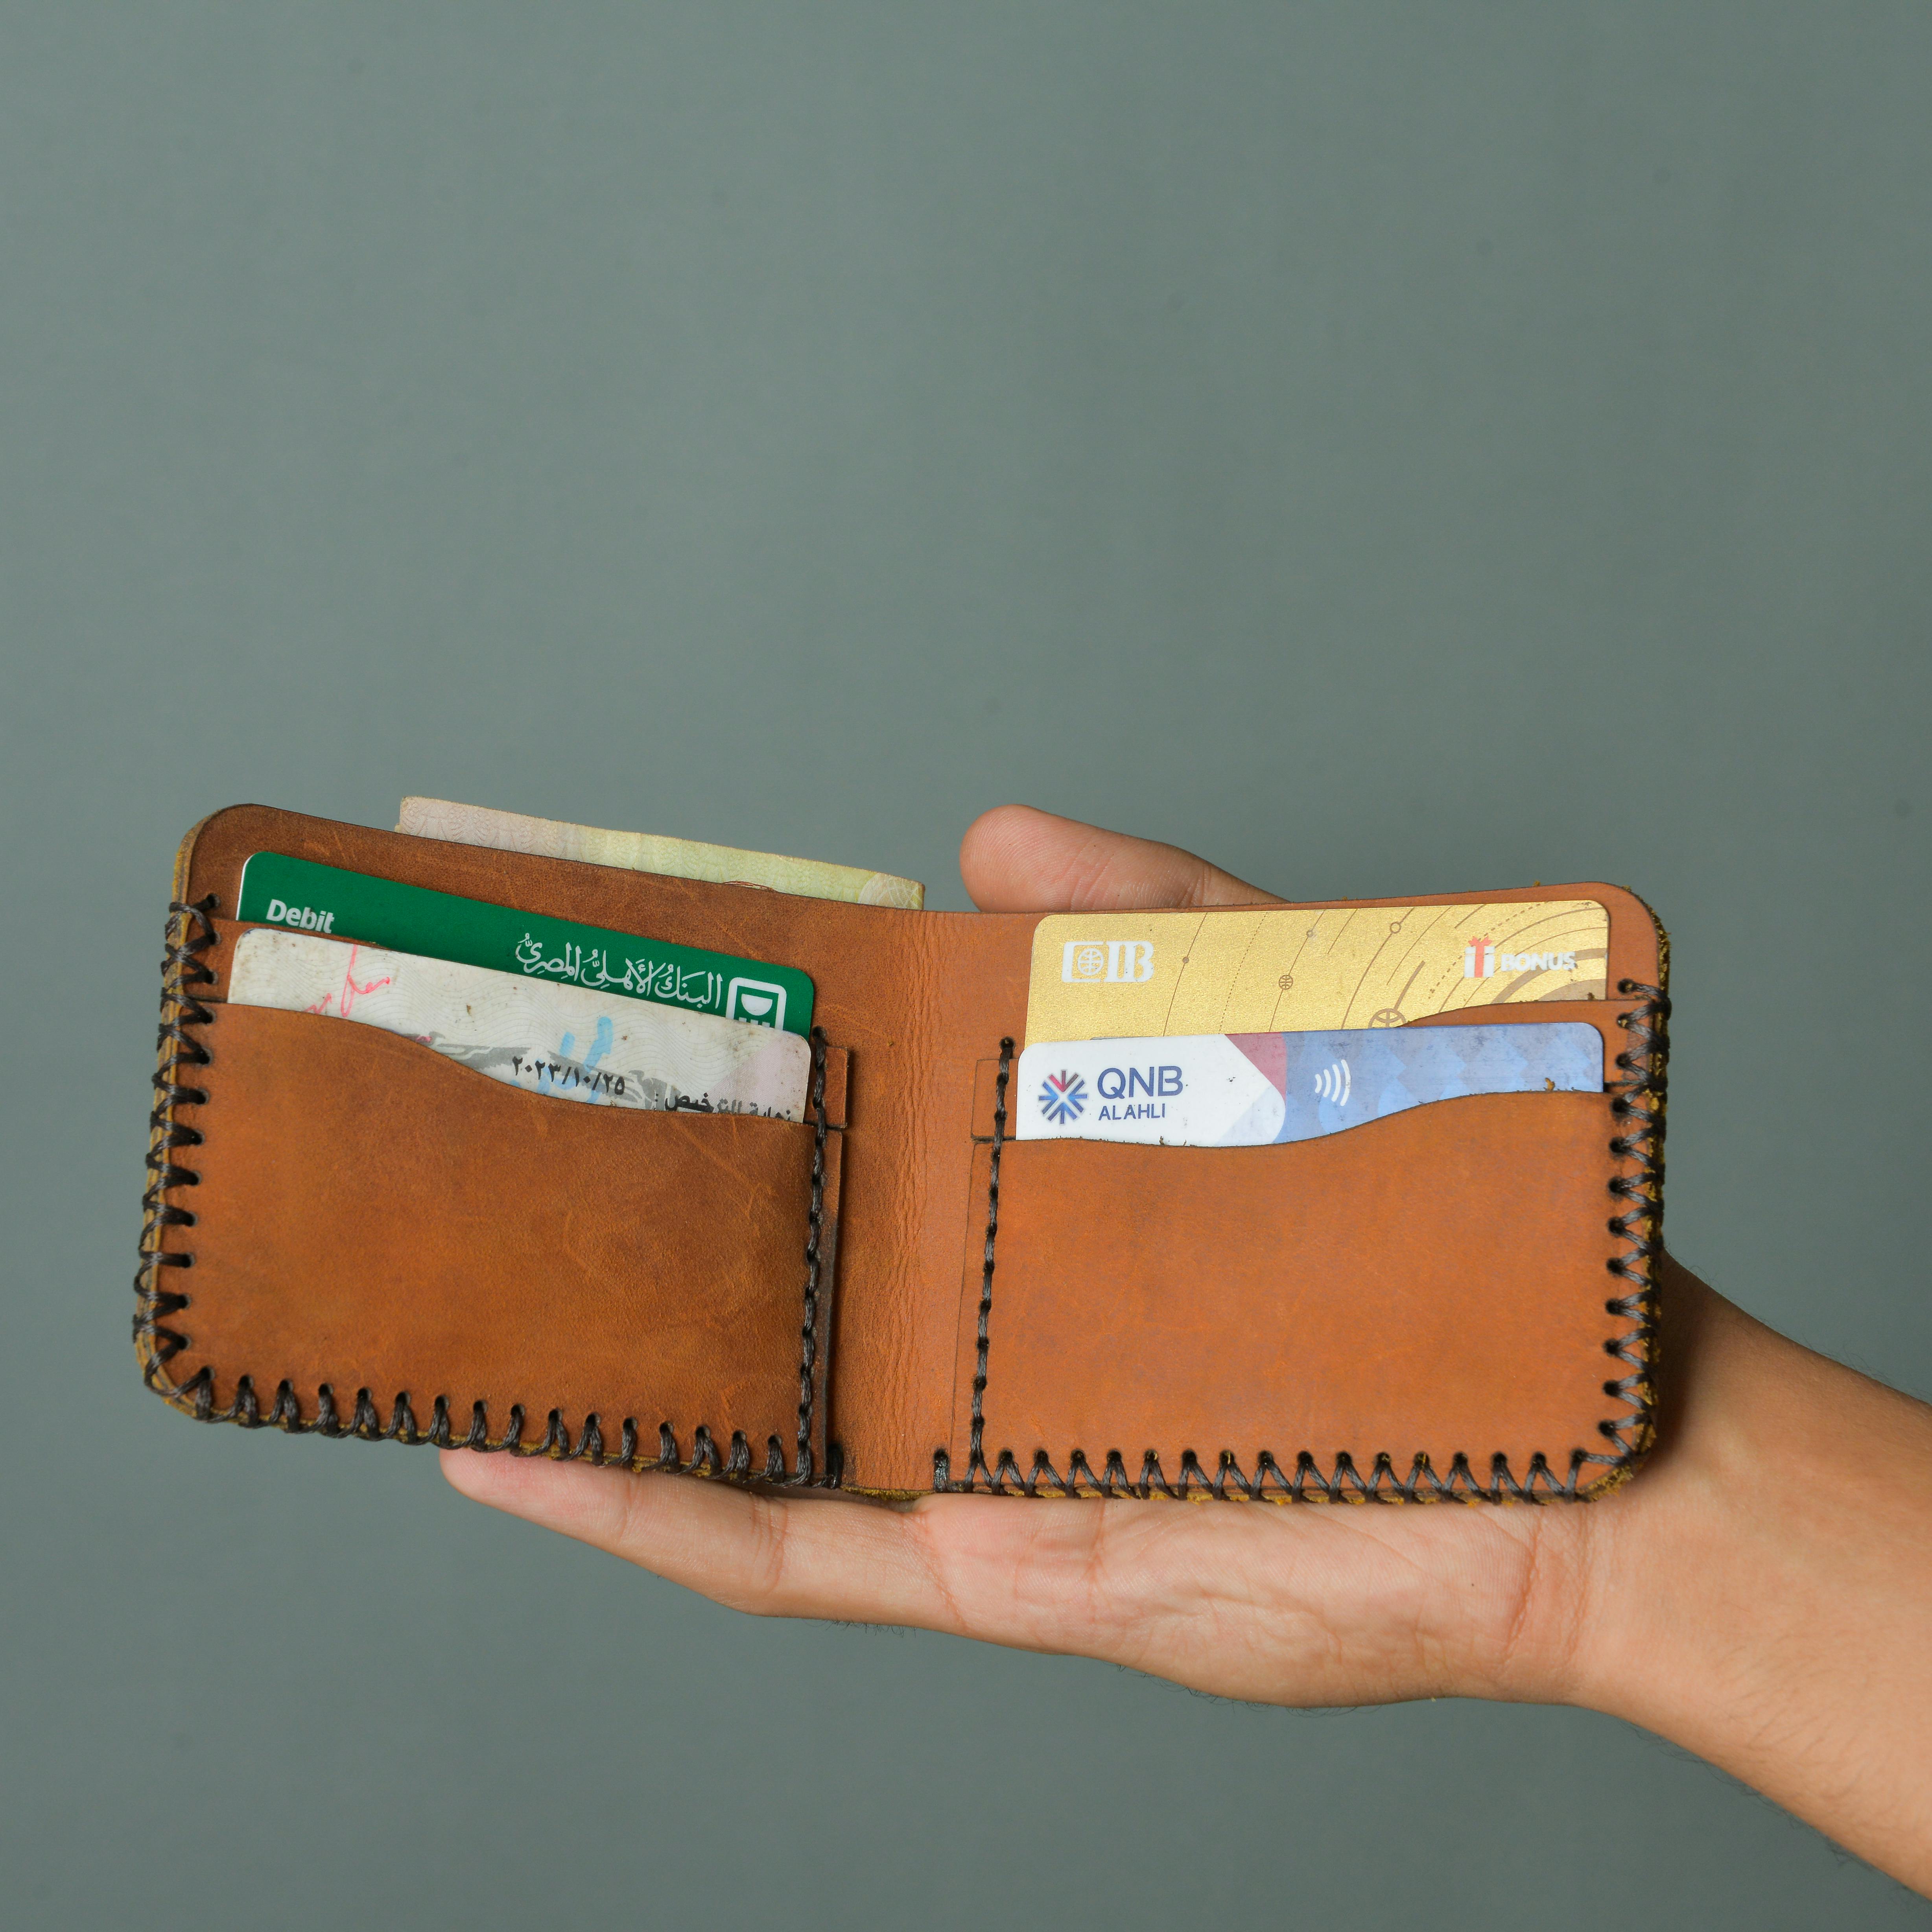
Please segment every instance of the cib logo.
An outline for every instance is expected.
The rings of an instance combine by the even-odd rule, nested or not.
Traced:
[[[1143,940],[1075,940],[1066,941],[1063,946],[1063,982],[1089,984],[1136,984],[1148,982],[1153,976],[1154,944]]]
[[[727,992],[724,1018],[783,1030],[785,1008],[785,991],[781,986],[744,977],[735,977],[730,981]]]

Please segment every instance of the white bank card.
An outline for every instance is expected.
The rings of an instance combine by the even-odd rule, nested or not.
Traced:
[[[1475,1094],[1602,1091],[1604,1036],[1588,1023],[1467,1024],[1038,1042],[1025,1048],[1018,1062],[1013,1132],[1016,1139],[1085,1138],[1145,1144],[1230,1147],[1301,1141],[1327,1135],[1419,1106]]]
[[[231,1004],[316,1014],[398,1033],[490,1077],[542,1094],[609,1106],[754,1114],[803,1120],[811,1053],[806,1039],[774,1028],[484,968],[294,932],[255,929],[237,941],[226,996]]]

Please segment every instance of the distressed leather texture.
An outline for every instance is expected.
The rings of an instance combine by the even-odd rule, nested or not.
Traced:
[[[778,1466],[886,1494],[968,1484],[1090,1491],[1108,1464],[1187,1491],[1192,1472],[1280,1471],[1491,1470],[1581,1472],[1575,1495],[1622,1475],[1648,1439],[1647,1402],[1606,1389],[1644,1351],[1611,1265],[1631,1244],[1610,1226],[1634,1162],[1617,1150],[1614,1094],[1468,1096],[1298,1144],[1231,1150],[1005,1141],[996,1121],[1003,1042],[1023,1039],[1034,915],[915,913],[695,882],[410,837],[249,806],[206,819],[183,842],[174,896],[208,908],[206,1064],[182,1074],[176,1121],[201,1136],[172,1158],[198,1178],[164,1191],[186,1220],[150,1225],[150,1245],[193,1259],[166,1280],[185,1298],[149,1378],[184,1408],[232,1414],[244,1388],[261,1412],[375,1417],[452,1418],[451,1440],[520,1430],[520,1445],[615,1454],[626,1424],[644,1462],[668,1436],[677,1461],[754,1474]],[[826,1126],[590,1108],[519,1092],[378,1029],[223,1002],[242,866],[256,850],[274,851],[528,910],[799,968],[812,977],[825,1053]],[[1590,1020],[1604,1031],[1607,1076],[1628,1045],[1619,982],[1660,986],[1660,933],[1647,908],[1618,887],[1568,884],[1358,904],[1596,898],[1610,910],[1609,1001],[1485,1008],[1417,1024]],[[812,1342],[804,1336],[808,1240],[818,1259]]]

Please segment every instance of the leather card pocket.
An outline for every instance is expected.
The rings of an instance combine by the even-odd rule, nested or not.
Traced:
[[[167,1280],[187,1303],[170,1314],[160,1381],[200,1412],[270,1420],[272,1407],[309,1426],[329,1414],[357,1432],[550,1447],[554,1452],[661,1460],[782,1475],[825,1466],[824,1390],[841,1136],[767,1118],[644,1112],[539,1096],[490,1079],[408,1040],[334,1018],[218,1004],[197,1034],[209,1056],[176,1118],[202,1137],[175,1157],[200,1180],[168,1193],[193,1223],[164,1227],[160,1244],[193,1258]],[[808,1325],[808,1275],[819,1289]]]
[[[1512,1484],[1578,1494],[1614,1474],[1648,1432],[1638,1312],[1616,1267],[1633,1244],[1610,1224],[1628,1202],[1611,1185],[1632,1166],[1611,1148],[1619,1127],[1607,1094],[1486,1094],[1443,1100],[1310,1142],[1241,1148],[1136,1146],[1080,1141],[1006,1142],[998,1149],[997,1212],[969,1232],[962,1296],[951,1455],[955,1476],[1048,1490],[1106,1486],[1296,1495],[1510,1493]],[[988,1204],[995,1150],[974,1147],[975,1198]]]

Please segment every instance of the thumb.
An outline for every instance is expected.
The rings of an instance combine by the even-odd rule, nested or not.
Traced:
[[[1274,903],[1276,898],[1176,847],[1108,831],[1018,804],[992,808],[974,821],[962,840],[960,861],[962,878],[976,906],[986,911],[1111,910]]]

